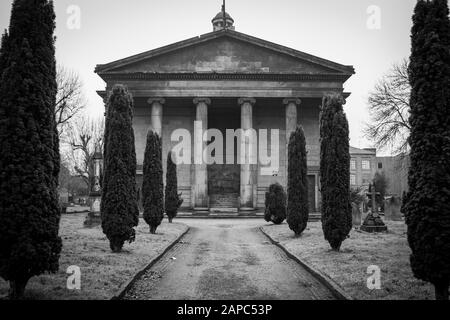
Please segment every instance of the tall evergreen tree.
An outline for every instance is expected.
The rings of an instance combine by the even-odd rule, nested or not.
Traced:
[[[287,221],[290,228],[298,237],[306,229],[309,216],[308,190],[307,171],[307,163],[306,142],[304,132],[302,127],[298,126],[295,132],[292,133],[289,140],[288,181],[287,208]]]
[[[320,165],[322,205],[321,212],[322,227],[325,238],[330,244],[333,250],[339,251],[342,243],[347,237],[352,227],[352,219],[350,199],[350,171],[349,134],[348,123],[342,106],[344,101],[341,95],[335,94],[327,95],[323,100],[322,111],[320,117],[320,132],[321,150]]]
[[[161,224],[164,216],[164,205],[163,184],[162,151],[161,139],[156,132],[149,130],[147,137],[147,143],[144,158],[142,191],[144,211],[144,219],[150,227],[150,233],[155,234],[158,226]]]
[[[165,198],[165,210],[169,220],[169,223],[172,223],[174,217],[176,217],[178,210],[183,202],[183,201],[178,193],[177,171],[177,167],[172,158],[175,155],[171,153],[173,152],[169,152],[167,159],[166,179]]]
[[[135,240],[135,232],[134,227],[138,226],[139,216],[139,212],[137,204],[136,179],[136,161],[134,132],[132,126],[133,108],[133,100],[131,95],[125,87],[117,84],[109,95],[107,103],[107,112],[105,124],[104,151],[104,165],[101,208],[102,229],[110,242],[110,247],[113,252],[121,252],[125,241],[132,242]]]
[[[449,299],[450,271],[450,111],[450,24],[447,0],[420,1],[416,5],[413,18],[412,37],[412,50],[410,59],[409,76],[412,89],[410,103],[410,112],[411,134],[409,138],[411,149],[410,156],[411,164],[408,177],[409,191],[405,198],[403,208],[406,218],[408,241],[412,251],[410,261],[413,273],[418,278],[432,283],[435,287],[436,299]]]
[[[62,245],[61,239],[58,235],[60,217],[57,187],[60,161],[59,154],[59,144],[54,115],[56,92],[56,75],[54,37],[55,21],[53,2],[46,0],[15,0],[12,8],[9,32],[3,36],[0,54],[0,232],[0,276],[10,282],[10,297],[14,299],[22,297],[27,283],[31,277],[47,272],[56,272],[59,268],[58,260]]]
[[[8,33],[6,30],[4,34],[2,34],[0,45],[0,79],[1,79],[3,71],[4,71],[7,57],[8,50],[7,49],[8,37]]]

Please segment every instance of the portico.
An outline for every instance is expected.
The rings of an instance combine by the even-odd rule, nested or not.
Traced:
[[[216,28],[213,32],[107,64],[97,66],[96,71],[106,82],[106,90],[98,93],[103,96],[117,83],[127,85],[134,98],[134,125],[138,168],[142,168],[147,130],[155,130],[163,139],[163,163],[165,168],[167,154],[177,142],[170,139],[174,130],[182,128],[188,130],[199,141],[192,142],[192,163],[178,165],[179,190],[184,200],[183,206],[198,211],[207,212],[215,208],[245,212],[264,207],[264,198],[270,184],[277,182],[285,186],[287,182],[287,145],[290,135],[299,124],[303,126],[307,142],[310,189],[310,206],[312,211],[318,210],[320,204],[318,179],[319,159],[319,114],[322,97],[331,91],[343,93],[343,83],[355,72],[351,66],[345,66],[298,51],[246,35],[230,29]],[[219,130],[225,135],[225,129],[267,129],[269,138],[272,130],[279,129],[279,169],[269,174],[259,162],[255,164],[207,164],[201,161],[205,149],[211,141],[204,141],[203,136],[204,131],[211,128]],[[138,170],[138,187],[142,181],[141,172]],[[195,128],[195,121],[201,123],[201,128]],[[251,148],[252,141],[246,141],[247,147]],[[256,147],[268,148],[270,154],[270,145]]]

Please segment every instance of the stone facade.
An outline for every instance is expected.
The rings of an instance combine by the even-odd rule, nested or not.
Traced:
[[[114,62],[97,66],[96,73],[106,81],[106,90],[98,92],[103,97],[116,84],[126,84],[135,99],[134,126],[138,167],[138,186],[142,180],[142,167],[147,131],[154,130],[162,135],[164,171],[168,152],[177,142],[171,141],[171,136],[175,129],[187,129],[192,135],[192,164],[182,164],[178,166],[178,176],[179,190],[182,194],[184,207],[206,212],[213,206],[227,204],[243,211],[250,211],[264,206],[265,193],[271,183],[278,182],[285,186],[287,182],[287,137],[299,123],[303,126],[307,142],[310,189],[310,202],[312,211],[318,210],[320,204],[318,179],[319,163],[319,115],[322,98],[327,93],[338,92],[348,96],[343,90],[343,84],[354,72],[353,67],[339,64],[237,32],[230,28],[223,29],[215,26],[214,31],[210,33]],[[194,143],[194,121],[201,121],[203,129],[214,128],[223,132],[227,129],[267,129],[270,138],[271,129],[279,129],[279,170],[270,174],[262,172],[261,164],[221,165],[195,164],[196,157],[201,156],[201,151],[197,150],[198,145],[205,147],[207,143],[200,139],[199,144]],[[232,17],[226,21],[232,26]]]

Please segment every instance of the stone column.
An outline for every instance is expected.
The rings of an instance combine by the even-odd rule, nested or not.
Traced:
[[[250,162],[250,158],[246,156],[246,160],[244,164],[241,164],[240,185],[240,211],[254,211],[253,196],[253,189],[255,181],[253,175],[252,165]],[[245,133],[245,130],[253,128],[253,106],[256,102],[256,100],[252,98],[241,98],[237,101],[241,107],[241,128]],[[246,146],[245,147],[246,153],[253,148],[250,144],[250,142],[247,138],[245,141]],[[256,144],[256,141],[251,142]]]
[[[285,163],[286,167],[285,169],[286,175],[286,187],[288,180],[288,166],[289,152],[288,148],[289,144],[289,140],[292,133],[295,132],[298,122],[298,112],[297,107],[301,105],[301,100],[297,98],[288,98],[283,100],[283,103],[286,107],[286,150],[285,155],[286,159]]]
[[[208,128],[208,107],[211,103],[210,98],[195,98],[194,103],[196,106],[196,123],[194,127],[194,180],[194,211],[201,212],[209,211],[208,190],[208,183],[207,166],[203,158],[203,150],[205,150],[207,143],[203,139],[203,134]]]
[[[165,103],[165,99],[163,98],[151,98],[147,100],[149,101],[148,102],[151,106],[151,125],[150,129],[157,133],[161,138],[162,136],[162,124],[163,110],[163,106]]]

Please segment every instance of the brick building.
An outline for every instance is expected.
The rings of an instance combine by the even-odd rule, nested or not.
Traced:
[[[96,72],[106,83],[106,90],[98,93],[103,97],[116,84],[125,84],[134,97],[134,125],[138,166],[138,185],[142,180],[142,168],[147,132],[150,128],[162,135],[164,170],[168,151],[178,143],[170,138],[174,130],[182,128],[194,133],[194,121],[200,121],[203,128],[216,128],[225,134],[225,129],[262,129],[279,130],[279,169],[268,175],[263,173],[261,164],[193,164],[182,164],[178,166],[178,177],[179,189],[184,200],[183,206],[200,211],[207,211],[226,207],[231,210],[250,211],[264,206],[265,193],[271,183],[278,182],[286,187],[286,150],[287,138],[299,123],[303,126],[307,140],[310,204],[311,212],[319,208],[319,113],[323,95],[332,92],[342,93],[346,98],[349,94],[343,92],[343,85],[354,73],[353,67],[340,64],[241,33],[234,30],[234,21],[227,12],[225,19],[220,12],[212,21],[214,30],[209,33],[113,62],[96,66]],[[193,145],[192,160],[197,155]]]

